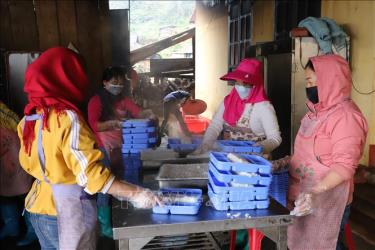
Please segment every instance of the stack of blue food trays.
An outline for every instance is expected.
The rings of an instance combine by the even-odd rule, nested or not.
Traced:
[[[201,206],[202,202],[202,189],[194,189],[172,188],[170,189],[160,189],[160,195],[164,204],[164,207],[158,206],[153,207],[153,213],[160,214],[170,214],[189,215],[193,215],[197,214]]]
[[[218,152],[210,152],[208,195],[215,210],[234,210],[257,209],[261,209],[268,208],[269,204],[268,193],[269,195],[269,187],[272,179],[271,170],[271,163],[257,155],[241,154],[240,156],[248,161],[248,163],[233,162],[226,157],[228,153]]]
[[[125,154],[139,154],[143,150],[149,148],[154,147],[157,140],[156,137],[157,137],[156,128],[152,120],[146,119],[131,119],[123,122],[122,131],[123,138],[122,153]]]
[[[263,153],[263,147],[261,146],[256,145],[256,143],[252,141],[244,141],[224,140],[218,140],[218,146],[222,152],[243,153],[248,153],[259,154]]]
[[[140,184],[140,177],[141,167],[142,165],[140,157],[136,155],[126,154],[122,157],[124,169],[123,170],[123,180],[124,180],[130,183],[138,185]]]

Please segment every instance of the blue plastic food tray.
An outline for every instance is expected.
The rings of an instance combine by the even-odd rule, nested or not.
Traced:
[[[129,119],[131,120],[127,120],[122,123],[122,127],[125,128],[145,127],[148,127],[153,125],[153,122],[151,120],[147,119]]]
[[[157,139],[154,137],[152,138],[142,138],[138,139],[136,138],[132,139],[124,140],[124,144],[152,144],[156,143]]]
[[[289,175],[288,170],[284,170],[282,171],[276,172],[272,174],[272,181],[270,185],[270,189],[269,193],[271,197],[272,197],[277,201],[284,206],[286,206],[287,202],[288,183],[289,179]]]
[[[146,149],[151,147],[153,145],[151,144],[123,144],[122,147],[124,149]]]
[[[201,144],[201,143],[203,139],[202,137],[192,137],[191,141],[193,142],[190,144],[194,144],[198,145]],[[177,138],[168,138],[168,144],[181,144],[181,139]]]
[[[199,138],[193,138],[191,144],[185,144],[181,143],[181,140],[177,138],[169,138],[168,141],[168,148],[174,149],[173,150],[176,152],[181,152],[192,151],[196,150],[200,143],[201,143],[201,139]]]
[[[132,149],[122,148],[121,150],[123,154],[130,154],[139,155],[140,153],[143,149]]]
[[[215,177],[210,170],[208,176],[209,182],[212,188],[213,192],[217,194],[228,193],[234,192],[235,193],[243,192],[245,193],[249,192],[253,192],[261,195],[268,194],[269,190],[269,186],[265,186],[255,185],[251,187],[233,187],[229,185],[231,184],[221,182],[215,178]]]
[[[122,131],[123,134],[131,134],[148,133],[153,133],[157,130],[156,129],[155,127],[138,127],[134,128],[123,128]]]
[[[126,141],[128,140],[137,139],[147,139],[156,137],[155,133],[141,133],[137,134],[123,134],[123,141],[127,142]]]
[[[166,204],[165,203],[163,207],[157,206],[156,205],[153,209],[153,213],[162,214],[170,214],[189,215],[193,215],[197,214],[201,205],[202,201],[202,190],[198,189],[161,189],[160,191],[164,194],[162,195],[175,194],[190,195],[196,197],[198,201],[199,202],[193,203],[182,203],[170,204]]]
[[[228,183],[232,182],[236,183],[249,184],[256,185],[269,186],[271,182],[272,176],[271,174],[257,174],[257,176],[249,176],[239,175],[231,171],[227,171],[219,170],[210,162],[209,165],[209,169],[216,179],[224,183]]]
[[[178,152],[190,151],[194,151],[198,146],[194,144],[169,144],[169,147],[175,151]]]
[[[269,200],[255,201],[246,201],[226,202],[222,202],[215,199],[216,198],[212,196],[212,193],[209,193],[210,200],[213,206],[216,210],[224,211],[229,210],[241,210],[260,209],[264,209],[268,208],[269,204]]]
[[[168,138],[168,145],[173,144],[181,144],[181,139],[177,138]]]
[[[239,163],[230,161],[227,157],[228,153],[216,152],[210,152],[210,161],[214,164],[217,169],[225,171],[247,172],[251,172],[263,174],[270,174],[271,172],[272,164],[268,161],[263,158],[263,157],[255,155],[239,154],[238,155],[246,159],[250,163]]]
[[[261,146],[255,146],[255,142],[249,141],[242,141],[224,140],[218,140],[218,145],[221,150],[225,152],[247,153],[259,153],[259,154],[263,152],[263,147]]]
[[[140,169],[142,165],[142,162],[139,156],[140,155],[131,156],[133,155],[124,155],[122,160],[123,162],[123,166],[125,167],[125,171],[126,170]]]
[[[268,194],[267,193],[261,194],[257,194],[254,190],[248,191],[238,192],[240,191],[232,191],[219,193],[215,193],[212,188],[211,184],[209,182],[208,187],[208,193],[211,193],[211,199],[215,199],[219,202],[227,202],[244,201],[265,200],[269,199],[268,198]]]
[[[125,170],[124,173],[123,178],[124,176],[124,180],[134,184],[138,184],[139,183],[140,175],[140,171],[138,170]]]

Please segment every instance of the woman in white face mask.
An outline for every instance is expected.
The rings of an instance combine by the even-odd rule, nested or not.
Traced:
[[[263,84],[263,67],[261,62],[255,59],[243,59],[234,71],[228,73],[220,78],[221,80],[234,81],[234,87],[231,92],[227,95],[214,116],[211,123],[206,132],[202,144],[196,153],[202,153],[210,150],[212,146],[223,131],[223,139],[238,140],[251,140],[256,142],[263,147],[265,153],[269,153],[281,144],[281,138],[278,123],[274,108],[265,95]]]
[[[97,138],[100,147],[104,147],[109,155],[110,150],[121,146],[121,128],[122,124],[121,120],[125,118],[138,118],[140,114],[141,110],[129,97],[130,84],[125,77],[125,71],[120,67],[109,67],[104,70],[102,79],[103,83],[103,88],[99,89],[98,93],[90,99],[88,106],[88,117],[89,123]]]
[[[125,71],[120,67],[109,67],[104,70],[102,79],[103,87],[99,89],[98,93],[90,99],[88,106],[88,118],[89,124],[95,135],[100,148],[105,155],[104,161],[106,166],[109,167],[110,163],[109,158],[110,158],[112,149],[121,147],[122,141],[122,135],[121,131],[122,123],[122,119],[129,118],[138,118],[142,116],[140,108],[130,98],[130,82],[128,82],[125,76]],[[101,229],[101,234],[108,237],[112,237],[111,214],[111,209],[108,195],[99,194],[97,198],[98,214],[98,218]]]

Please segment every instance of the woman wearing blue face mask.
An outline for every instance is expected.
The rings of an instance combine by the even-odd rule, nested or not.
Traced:
[[[202,143],[197,153],[210,150],[215,141],[222,132],[224,139],[237,140],[251,140],[256,142],[263,147],[265,153],[269,153],[281,144],[281,138],[278,123],[274,108],[268,100],[264,91],[263,82],[263,70],[262,63],[255,59],[243,59],[234,71],[228,73],[220,78],[221,80],[234,81],[234,87],[230,93],[225,97],[223,102],[214,116],[211,123],[206,132]]]

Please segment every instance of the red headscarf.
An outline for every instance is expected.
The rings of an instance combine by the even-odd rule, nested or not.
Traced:
[[[245,59],[240,62],[238,67],[234,71],[229,73],[220,79],[227,80],[241,80],[247,84],[252,85],[252,89],[249,95],[246,99],[242,100],[238,94],[235,88],[233,88],[229,95],[225,96],[224,103],[225,108],[223,118],[230,126],[235,126],[239,118],[241,117],[245,107],[245,104],[250,103],[256,103],[268,100],[264,90],[263,81],[263,69],[262,62],[255,59]]]
[[[41,110],[44,116],[43,121],[43,128],[48,129],[47,121],[49,109],[54,108],[60,114],[67,109],[73,110],[80,114],[78,106],[86,100],[86,96],[89,85],[89,82],[84,69],[83,60],[78,54],[69,49],[60,47],[56,47],[47,50],[27,68],[25,76],[25,82],[24,91],[27,93],[29,102],[23,111],[25,115],[35,114],[36,110]],[[31,145],[35,138],[34,128],[35,126],[35,121],[25,121],[25,125],[23,135],[23,142],[26,150],[30,155]]]

